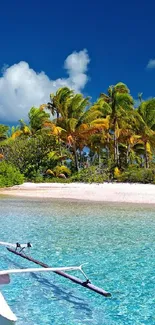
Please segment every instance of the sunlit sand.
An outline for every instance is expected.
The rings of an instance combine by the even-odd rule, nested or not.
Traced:
[[[12,195],[18,197],[46,198],[71,199],[83,200],[90,201],[113,202],[120,202],[143,203],[155,203],[155,185],[147,184],[139,184],[117,183],[91,184],[75,183],[63,184],[59,183],[24,183],[24,184],[16,186],[9,188],[1,189],[0,194],[7,195]]]

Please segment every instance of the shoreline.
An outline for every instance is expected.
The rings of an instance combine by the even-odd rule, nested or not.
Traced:
[[[150,184],[118,183],[106,183],[100,184],[92,183],[94,184],[80,183],[24,183],[24,184],[11,187],[7,188],[0,189],[0,195],[7,196],[21,197],[30,198],[53,199],[78,200],[82,201],[101,202],[129,203],[150,204],[155,204],[155,185]]]

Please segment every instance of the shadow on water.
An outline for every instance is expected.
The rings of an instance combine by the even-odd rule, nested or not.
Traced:
[[[62,289],[57,285],[52,283],[47,279],[39,275],[34,273],[30,273],[32,278],[34,279],[42,285],[49,288],[57,299],[57,301],[60,300],[64,300],[72,304],[75,310],[84,311],[87,313],[85,314],[90,316],[88,317],[93,317],[92,312],[92,311],[89,307],[89,306],[83,299],[79,297],[74,295],[72,291],[69,291]],[[22,269],[24,268],[18,263],[6,256],[0,256],[6,261],[7,261],[12,264],[16,267]]]

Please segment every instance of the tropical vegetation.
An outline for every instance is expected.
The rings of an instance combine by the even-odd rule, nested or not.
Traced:
[[[38,182],[57,182],[61,181],[66,182],[78,181],[83,182],[102,182],[107,181],[155,183],[155,97],[144,101],[141,93],[139,96],[139,104],[135,108],[135,103],[130,91],[126,85],[120,82],[108,88],[107,93],[101,93],[98,99],[92,104],[90,98],[76,93],[67,87],[59,88],[55,94],[50,94],[50,101],[47,103],[40,103],[40,108],[32,107],[29,112],[27,121],[19,120],[18,125],[10,127],[7,125],[0,124],[0,186],[9,186],[25,181],[23,180]]]

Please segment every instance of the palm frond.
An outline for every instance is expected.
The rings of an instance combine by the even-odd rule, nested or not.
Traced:
[[[125,94],[129,94],[129,90],[126,84],[125,84],[121,82],[120,82],[116,84],[113,88],[115,92],[116,93]]]
[[[74,118],[69,118],[66,122],[67,130],[71,132],[75,132],[75,129],[78,122],[78,120]]]
[[[90,124],[91,126],[95,126],[105,129],[107,129],[108,131],[109,127],[109,123],[110,119],[108,115],[107,118],[99,118],[95,120],[93,120]]]

